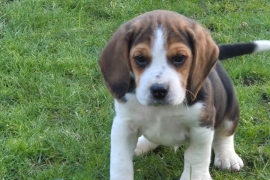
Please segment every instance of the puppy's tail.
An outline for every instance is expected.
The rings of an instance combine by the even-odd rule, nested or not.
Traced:
[[[220,60],[224,60],[230,58],[247,54],[250,54],[255,52],[268,51],[270,50],[270,40],[258,40],[256,41],[255,41],[247,43],[226,44],[219,45],[219,49],[220,51],[218,59]]]

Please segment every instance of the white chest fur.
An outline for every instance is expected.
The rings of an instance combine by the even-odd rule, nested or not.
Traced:
[[[152,142],[158,144],[170,146],[179,146],[187,141],[189,137],[189,128],[195,127],[199,127],[199,120],[201,111],[203,107],[203,103],[197,103],[190,107],[185,105],[171,106],[147,106],[141,105],[133,94],[129,94],[126,96],[128,100],[126,103],[120,103],[115,100],[115,105],[116,113],[117,117],[123,121],[125,121],[129,124],[129,128],[133,131],[138,132],[138,136],[143,135]]]

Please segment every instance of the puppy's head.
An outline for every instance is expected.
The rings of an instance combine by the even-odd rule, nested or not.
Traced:
[[[133,77],[134,79],[136,96],[139,102],[144,105],[177,105],[182,103],[186,97],[186,95],[190,96],[192,100],[196,99],[197,94],[212,68],[216,63],[218,56],[218,48],[207,31],[199,24],[179,14],[168,11],[153,11],[144,14],[122,25],[113,35],[101,55],[100,62],[100,66],[107,86],[112,95],[117,99],[121,99],[129,91]]]

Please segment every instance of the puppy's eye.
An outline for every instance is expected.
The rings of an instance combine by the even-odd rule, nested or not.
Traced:
[[[146,65],[147,67],[148,62],[146,58],[144,56],[140,55],[139,56],[135,56],[134,59],[136,63],[139,67],[144,68]]]
[[[183,55],[178,54],[174,56],[173,56],[171,60],[174,66],[178,67],[183,65],[185,62],[187,58],[187,57]]]

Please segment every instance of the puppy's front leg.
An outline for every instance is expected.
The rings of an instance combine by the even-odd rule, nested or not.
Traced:
[[[110,179],[113,180],[134,180],[133,164],[132,160],[138,137],[138,135],[136,131],[132,130],[129,126],[129,121],[123,119],[116,116],[114,119],[112,128],[111,133],[111,144],[110,165]]]
[[[214,130],[210,128],[202,127],[197,127],[195,128],[190,128],[190,136],[188,148],[186,150],[184,156],[184,171],[181,176],[180,180],[210,180],[212,179],[209,172],[209,168],[210,162],[212,143],[214,134]]]

